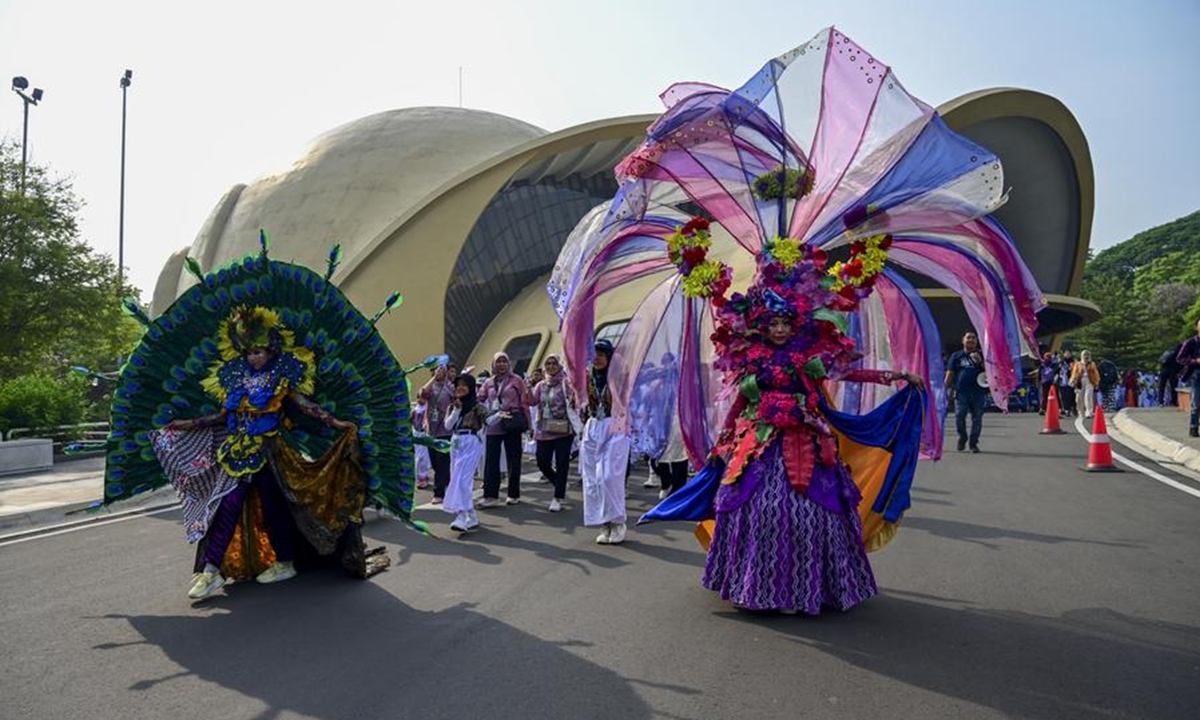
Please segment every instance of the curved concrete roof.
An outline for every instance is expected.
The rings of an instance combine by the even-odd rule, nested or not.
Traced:
[[[217,205],[189,251],[206,270],[255,251],[259,227],[283,241],[274,248],[279,257],[319,269],[331,244],[341,242],[345,258],[354,258],[385,228],[449,179],[513,147],[547,134],[544,130],[515,119],[484,111],[441,107],[416,107],[382,112],[347,123],[319,136],[288,170],[260,178],[247,186],[235,186]],[[191,285],[191,277],[175,274],[179,291]]]
[[[518,311],[534,302],[541,287],[526,293],[554,263],[546,239],[516,232],[516,249],[496,247],[486,227],[507,219],[498,211],[534,186],[548,183],[574,191],[605,174],[644,138],[645,129],[659,116],[652,114],[605,119],[550,133],[513,119],[483,112],[450,108],[415,108],[381,113],[342,126],[320,137],[291,169],[230,190],[215,207],[190,252],[208,269],[257,249],[257,228],[264,227],[277,239],[273,255],[320,268],[330,243],[342,241],[346,259],[333,279],[367,312],[395,289],[406,293],[404,310],[384,316],[378,326],[398,355],[414,359],[446,350],[446,324],[454,286],[495,283],[486,274],[509,271],[519,262],[521,277],[483,299],[487,325],[468,334],[496,338],[522,326],[546,324]],[[950,126],[999,153],[1015,192],[999,217],[1009,228],[1052,304],[1055,330],[1095,318],[1095,307],[1068,296],[1078,291],[1090,233],[1093,185],[1090,156],[1081,130],[1069,111],[1052,97],[1025,90],[999,89],[970,93],[938,108]],[[155,312],[189,284],[178,254],[166,264],[154,295]],[[923,291],[936,303],[938,290]],[[479,247],[496,249],[480,255]]]
[[[995,213],[1011,234],[1044,293],[1066,295],[1079,293],[1089,245],[1094,208],[1094,176],[1089,147],[1080,125],[1065,105],[1052,96],[1024,89],[996,88],[968,93],[937,108],[950,127],[995,152],[1003,162],[1006,185],[1013,189],[1006,204]]]

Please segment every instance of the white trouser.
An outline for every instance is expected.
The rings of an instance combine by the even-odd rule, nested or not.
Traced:
[[[427,479],[432,476],[433,470],[429,454],[429,449],[423,445],[417,445],[415,453],[416,459],[416,476],[420,479]]]
[[[583,486],[584,524],[590,526],[626,522],[625,496],[625,478],[630,448],[630,436],[612,432],[612,418],[599,419],[591,418],[586,423],[580,444],[579,465]]]
[[[1093,415],[1095,410],[1096,388],[1089,382],[1085,380],[1082,384],[1078,391],[1078,396],[1081,400],[1077,402],[1077,407],[1082,407],[1085,416],[1089,416]]]
[[[446,512],[454,514],[473,510],[474,506],[473,492],[475,473],[482,460],[484,449],[483,443],[477,434],[455,434],[452,438],[452,445],[450,453],[451,475],[442,504],[442,509]]]

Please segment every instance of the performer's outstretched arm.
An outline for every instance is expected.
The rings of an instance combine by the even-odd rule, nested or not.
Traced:
[[[322,408],[313,399],[299,392],[293,391],[289,393],[288,398],[300,412],[317,420],[329,427],[344,430],[357,430],[357,426],[352,422],[340,420]]]
[[[224,409],[221,412],[192,419],[179,419],[173,420],[163,428],[167,430],[186,430],[199,429],[223,425],[227,414]]]
[[[889,384],[901,381],[905,381],[919,389],[924,389],[924,380],[919,376],[912,373],[869,369],[853,369],[838,377],[839,381],[864,383]]]

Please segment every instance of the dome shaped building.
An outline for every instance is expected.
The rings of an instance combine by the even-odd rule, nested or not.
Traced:
[[[340,241],[345,260],[333,278],[358,306],[370,312],[394,289],[406,296],[404,306],[379,321],[381,332],[405,363],[445,351],[462,364],[486,365],[495,350],[508,350],[520,371],[559,345],[556,318],[543,288],[565,238],[586,213],[615,194],[614,166],[641,142],[655,115],[609,118],[550,133],[515,119],[481,111],[452,108],[409,108],[374,114],[320,135],[290,170],[231,188],[217,204],[190,247],[178,251],[164,266],[154,291],[152,313],[159,313],[194,281],[182,268],[188,254],[208,270],[256,251],[259,227],[272,234],[272,256],[323,269],[328,247]],[[1091,162],[1085,138],[1071,113],[1056,99],[1031,91],[1003,89],[968,94],[938,108],[950,126],[1001,155],[1012,194],[997,216],[1008,227],[1050,304],[1039,317],[1045,339],[1097,318],[1098,309],[1077,297],[1090,235],[1093,195]],[[598,333],[616,337],[642,297],[640,286],[633,286],[605,298],[597,310]],[[946,339],[954,339],[967,325],[960,301],[947,290],[923,288]]]

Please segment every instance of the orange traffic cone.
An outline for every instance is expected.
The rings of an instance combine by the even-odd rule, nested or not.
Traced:
[[[1039,434],[1050,434],[1054,435],[1065,434],[1065,431],[1060,428],[1060,413],[1059,402],[1055,386],[1052,385],[1049,390],[1045,411],[1045,418],[1044,427]]]
[[[1113,464],[1111,442],[1107,432],[1102,406],[1097,403],[1092,433],[1089,446],[1088,463],[1084,469],[1088,472],[1123,472]]]

